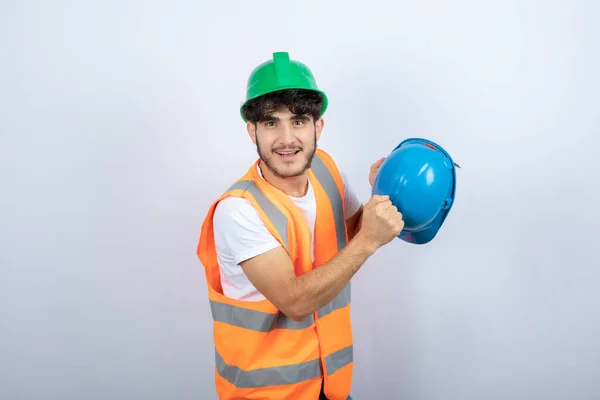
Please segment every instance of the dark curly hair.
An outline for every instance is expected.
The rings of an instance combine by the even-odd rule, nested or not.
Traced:
[[[323,96],[319,93],[311,90],[301,89],[286,89],[269,93],[249,101],[242,107],[242,115],[249,121],[255,124],[260,121],[276,112],[278,108],[283,106],[288,108],[291,112],[297,115],[303,115],[308,114],[312,116],[314,122],[320,117],[323,103]]]

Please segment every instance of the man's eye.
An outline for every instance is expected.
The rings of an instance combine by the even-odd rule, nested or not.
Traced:
[[[268,121],[270,122],[266,122],[265,125],[270,127],[273,126],[274,126],[274,122],[272,121]]]
[[[303,125],[304,123],[304,121],[296,121],[294,122],[298,125]]]

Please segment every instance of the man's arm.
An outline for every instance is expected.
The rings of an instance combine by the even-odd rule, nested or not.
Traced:
[[[351,240],[341,251],[328,262],[296,278],[294,267],[286,251],[281,247],[272,250],[240,263],[246,275],[256,288],[281,311],[290,318],[297,321],[302,321],[311,314],[328,303],[337,296],[363,264],[377,250],[366,239],[359,235]]]
[[[297,277],[292,262],[283,248],[279,247],[240,263],[245,274],[255,287],[281,311],[291,319],[301,321],[328,303],[337,296],[363,264],[377,249],[390,241],[399,233],[403,226],[401,215],[386,196],[373,196],[364,207],[362,213],[363,227],[336,256],[319,267]]]
[[[364,207],[362,203],[357,196],[344,171],[340,171],[344,188],[344,212],[346,219],[346,224],[349,241],[353,238],[360,229],[362,218],[362,214]]]
[[[346,220],[347,231],[349,240],[351,240],[360,231],[362,223],[362,215],[364,207],[361,205],[357,211],[351,217]]]

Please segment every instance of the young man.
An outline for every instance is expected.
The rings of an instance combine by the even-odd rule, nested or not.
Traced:
[[[302,63],[290,60],[287,53],[273,53],[273,59],[258,66],[252,73],[248,82],[246,101],[241,110],[251,140],[256,146],[259,158],[210,208],[202,227],[198,255],[205,268],[213,322],[216,353],[215,382],[220,399],[252,399],[345,400],[350,398],[353,365],[352,330],[350,319],[350,281],[366,260],[379,248],[395,238],[404,226],[401,215],[386,196],[374,196],[363,206],[356,197],[346,178],[330,155],[316,147],[324,126],[323,114],[328,106],[327,95],[318,89],[312,72]],[[371,165],[369,177],[371,185],[383,158]]]

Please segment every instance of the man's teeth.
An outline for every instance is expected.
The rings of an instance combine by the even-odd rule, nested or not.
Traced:
[[[277,152],[278,154],[283,155],[289,155],[297,153],[300,150],[296,150],[292,151],[281,151]]]

